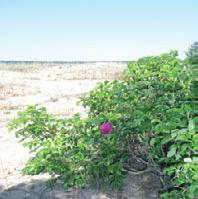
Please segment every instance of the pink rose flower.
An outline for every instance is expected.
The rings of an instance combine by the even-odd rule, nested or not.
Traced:
[[[99,128],[102,135],[106,135],[110,133],[112,130],[112,123],[109,122],[101,124]]]

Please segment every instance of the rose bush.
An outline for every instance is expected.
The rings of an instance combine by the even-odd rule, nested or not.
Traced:
[[[164,188],[163,198],[193,198],[197,193],[197,181],[198,177],[197,158],[198,139],[195,125],[197,120],[190,102],[193,96],[191,89],[192,81],[190,69],[181,61],[177,57],[177,52],[174,51],[160,56],[145,57],[128,64],[128,68],[124,72],[124,80],[110,82],[106,81],[97,85],[91,92],[80,98],[80,102],[87,111],[88,117],[82,120],[78,114],[70,118],[57,119],[47,114],[44,108],[29,107],[26,111],[19,113],[18,117],[9,123],[9,130],[14,132],[35,155],[33,159],[29,160],[23,173],[32,174],[43,172],[54,173],[64,180],[66,187],[82,185],[92,179],[109,183],[113,186],[120,186],[126,172],[124,166],[130,157],[130,155],[134,155],[148,164],[158,164],[162,171],[171,177],[171,186]],[[136,150],[136,145],[140,146],[140,150]]]

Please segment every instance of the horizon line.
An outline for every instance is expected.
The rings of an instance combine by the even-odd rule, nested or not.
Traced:
[[[81,60],[73,60],[69,61],[61,60],[52,60],[54,61],[48,60],[38,60],[40,61],[36,60],[0,60],[0,63],[22,63],[20,62],[29,63],[74,63],[76,62],[80,63],[91,62],[89,63],[98,62],[129,62],[129,60],[89,60],[85,61]]]

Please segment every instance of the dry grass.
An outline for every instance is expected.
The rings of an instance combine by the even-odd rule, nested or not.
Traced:
[[[5,106],[1,107],[2,109],[11,111],[14,110],[19,110],[19,106],[9,105],[10,106]],[[7,112],[6,114],[8,114]],[[4,113],[5,113],[5,112],[4,111]]]
[[[15,85],[14,84],[10,84],[9,86],[9,84],[5,85],[0,84],[0,100],[6,100],[11,97],[16,97],[24,94],[24,92],[22,92],[22,91],[21,89],[19,93],[19,91],[14,89]]]
[[[103,69],[98,68],[96,72],[94,69],[86,70],[81,70],[77,75],[75,71],[72,71],[64,73],[64,76],[60,77],[60,76],[55,77],[54,81],[55,80],[59,80],[61,78],[67,80],[102,80],[100,81],[107,80],[122,80],[123,78],[123,74],[121,69],[117,69],[109,71],[106,71]]]
[[[21,63],[17,64],[10,64],[0,63],[0,70],[5,71],[26,72],[30,72],[34,70],[46,68],[50,66],[52,65],[50,64],[25,64],[23,63],[19,64]]]
[[[82,108],[76,107],[75,103],[78,98],[83,95],[95,86],[95,83],[106,80],[122,80],[123,78],[122,72],[126,66],[126,64],[112,63],[91,63],[87,64],[63,64],[59,65],[41,64],[30,64],[26,65],[22,64],[8,64],[4,65],[0,64],[0,76],[2,77],[0,80],[0,112],[7,117],[20,109],[24,109],[26,106],[31,105],[45,106],[50,113],[58,116],[67,116],[79,111]]]

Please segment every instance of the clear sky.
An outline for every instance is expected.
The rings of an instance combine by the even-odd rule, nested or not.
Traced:
[[[183,56],[185,51],[191,43],[198,40],[198,0],[0,0],[0,60],[63,60],[67,61],[78,60],[133,60],[141,56],[158,54],[172,50],[179,50],[180,55]]]

